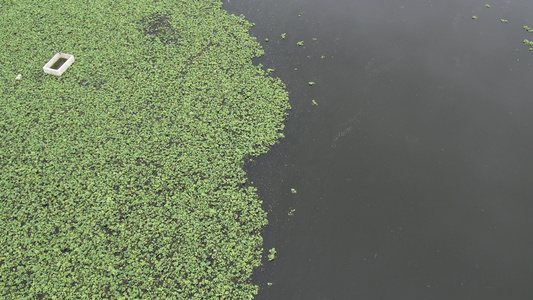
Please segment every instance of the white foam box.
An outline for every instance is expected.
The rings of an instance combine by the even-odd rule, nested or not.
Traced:
[[[61,76],[74,61],[74,56],[69,54],[62,53],[58,53],[54,55],[54,56],[51,60],[47,62],[43,68],[43,69],[45,73],[57,76]],[[61,65],[60,65],[58,69],[53,69],[52,67],[59,59],[65,59],[66,61]]]

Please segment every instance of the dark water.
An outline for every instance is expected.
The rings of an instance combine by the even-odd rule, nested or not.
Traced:
[[[281,143],[246,167],[249,176],[257,187],[269,214],[270,225],[264,229],[265,249],[276,247],[278,258],[255,272],[254,281],[261,286],[260,299],[533,299],[533,54],[522,41],[533,36],[521,28],[525,25],[533,26],[533,1],[515,0],[491,2],[464,0],[430,1],[398,0],[224,0],[224,8],[235,14],[243,14],[256,25],[251,31],[264,45],[266,56],[256,61],[271,69],[287,84],[293,108]],[[298,194],[291,194],[290,188],[297,188]],[[296,43],[303,40],[305,45],[298,47]],[[313,98],[320,105],[312,106]],[[279,38],[286,31],[286,39]]]

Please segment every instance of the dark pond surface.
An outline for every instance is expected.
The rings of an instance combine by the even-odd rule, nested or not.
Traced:
[[[522,41],[533,36],[521,27],[525,25],[533,26],[533,1],[516,0],[489,2],[462,0],[433,1],[393,0],[224,0],[224,8],[255,23],[252,33],[264,44],[266,55],[257,61],[270,69],[287,84],[293,108],[281,143],[246,167],[250,178],[258,188],[271,224],[264,229],[265,249],[276,247],[278,257],[254,273],[254,281],[262,287],[257,299],[533,299],[533,55]]]

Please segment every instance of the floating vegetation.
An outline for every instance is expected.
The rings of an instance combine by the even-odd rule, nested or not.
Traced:
[[[486,9],[487,8],[488,8],[492,7],[488,4],[485,4]]]
[[[295,209],[290,209],[288,213],[289,217],[290,216],[294,215],[295,211]]]
[[[265,38],[265,42],[269,42],[269,39],[267,38]]]
[[[318,106],[318,102],[317,104],[316,100],[312,100],[312,105],[317,106]]]
[[[299,46],[303,46],[304,42],[305,41],[299,41],[301,42],[297,42],[298,47]]]
[[[286,37],[286,33],[282,33],[281,36],[282,39],[285,39]]]
[[[523,29],[527,30],[529,32],[533,32],[533,28],[532,30],[529,26],[523,26]]]
[[[308,83],[310,87],[311,86],[315,85],[315,82],[310,82]]]
[[[277,252],[275,248],[271,248],[269,251],[268,255],[268,259],[269,261],[273,261],[276,257]]]
[[[293,188],[291,188],[291,193],[296,194],[297,192],[297,190]]]
[[[0,231],[0,299],[252,299],[259,289],[250,280],[254,267],[260,266],[263,253],[261,231],[267,221],[254,187],[248,182],[242,166],[246,158],[263,154],[284,135],[280,132],[289,109],[288,96],[281,81],[252,64],[252,58],[263,55],[260,45],[248,32],[252,24],[221,9],[220,0],[174,1],[94,1],[71,0],[42,1],[18,0],[2,6],[0,41],[0,90]],[[62,77],[48,76],[41,68],[57,50],[76,55],[76,63]],[[14,79],[21,73],[22,80]]]
[[[500,19],[500,22],[503,23],[508,23],[508,20],[504,19]]]
[[[477,16],[473,15],[475,16],[472,16],[472,19],[475,19],[473,20],[477,19]]]

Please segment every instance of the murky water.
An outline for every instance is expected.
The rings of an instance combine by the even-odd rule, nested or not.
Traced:
[[[282,142],[247,167],[248,175],[257,187],[269,214],[270,225],[264,229],[265,249],[276,247],[279,256],[254,273],[254,281],[261,285],[260,299],[533,299],[533,55],[521,41],[533,38],[522,26],[533,26],[533,2],[524,0],[487,2],[464,0],[434,1],[397,0],[231,0],[223,3],[230,13],[243,14],[256,25],[251,32],[263,41],[267,55],[257,61],[269,68],[287,84],[293,107]]]

